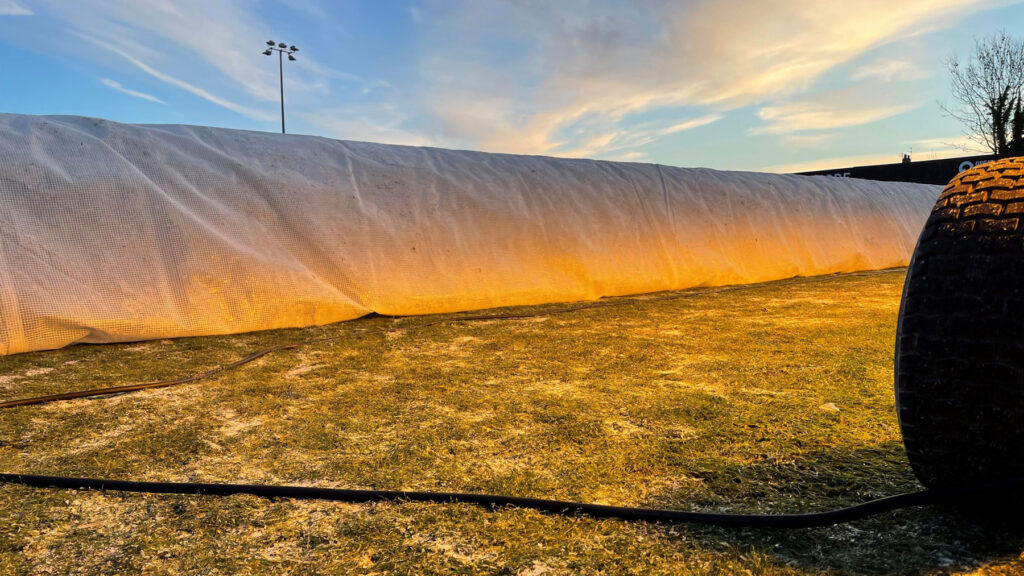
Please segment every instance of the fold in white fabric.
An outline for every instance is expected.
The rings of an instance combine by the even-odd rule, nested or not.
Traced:
[[[814,176],[810,177],[410,147],[191,126],[128,125],[80,117],[46,117],[0,114],[0,355],[69,345],[231,333],[337,322],[372,313],[414,315],[506,306],[595,299],[600,297],[904,266],[941,187]]]

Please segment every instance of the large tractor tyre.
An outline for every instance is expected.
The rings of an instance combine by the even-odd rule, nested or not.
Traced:
[[[908,269],[898,321],[895,354],[895,386],[897,411],[908,458],[918,479],[929,488],[957,487],[1024,475],[1024,157],[990,162],[960,174],[945,188],[925,225]]]

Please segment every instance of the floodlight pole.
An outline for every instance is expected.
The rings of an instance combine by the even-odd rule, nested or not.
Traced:
[[[274,51],[278,52],[279,58],[280,99],[281,105],[281,133],[285,134],[285,114],[284,95],[283,72],[283,56],[287,53],[291,62],[296,60],[293,54],[300,50],[294,45],[289,46],[284,43],[275,43],[272,39],[266,42],[268,48],[264,50],[263,55],[270,56]]]
[[[283,135],[285,132],[285,115],[284,96],[283,73],[283,51],[278,51],[279,57],[279,69],[280,91],[281,117],[281,129]]]

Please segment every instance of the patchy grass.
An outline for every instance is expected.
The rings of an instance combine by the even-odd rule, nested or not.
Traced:
[[[918,488],[905,460],[893,406],[891,360],[903,270],[684,292],[673,299],[640,297],[611,300],[616,305],[530,319],[440,324],[412,330],[429,319],[372,317],[326,327],[120,345],[87,346],[0,358],[0,400],[188,375],[270,345],[330,337],[296,350],[279,352],[205,381],[166,389],[0,411],[0,471],[160,480],[304,484],[318,486],[489,492],[629,505],[769,513],[821,510]],[[0,573],[7,574],[335,574],[754,574],[1023,572],[1024,529],[974,525],[949,509],[912,509],[838,527],[792,531],[740,530],[563,517],[510,508],[492,511],[468,505],[393,503],[357,505],[234,497],[192,497],[43,490],[4,485],[0,489]]]

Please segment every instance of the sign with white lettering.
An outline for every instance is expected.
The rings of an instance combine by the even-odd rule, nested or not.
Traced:
[[[803,175],[822,175],[834,177],[857,178],[884,181],[895,181],[945,185],[960,172],[991,161],[999,157],[994,155],[968,157],[887,164],[804,172],[797,173]]]

